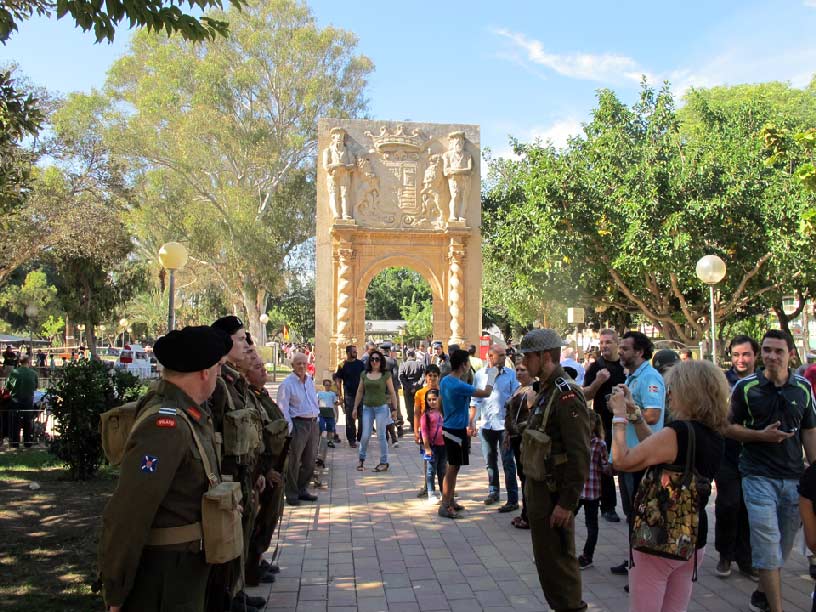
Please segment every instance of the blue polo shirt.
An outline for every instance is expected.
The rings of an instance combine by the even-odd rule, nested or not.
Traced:
[[[463,429],[467,428],[469,421],[469,403],[471,396],[477,391],[476,387],[464,382],[455,376],[449,375],[443,378],[440,383],[440,394],[444,411],[443,427],[447,429]]]
[[[665,386],[662,376],[647,359],[634,372],[630,373],[626,380],[626,384],[630,389],[634,402],[643,411],[650,409],[660,409],[660,416],[658,422],[649,426],[654,434],[663,429],[665,412]],[[626,429],[627,448],[632,448],[637,445],[639,441],[633,424],[627,424]]]

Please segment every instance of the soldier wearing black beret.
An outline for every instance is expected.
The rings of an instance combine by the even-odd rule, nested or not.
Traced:
[[[193,533],[197,524],[200,532],[202,497],[211,485],[193,434],[197,436],[217,479],[219,471],[212,418],[206,404],[215,387],[221,361],[232,348],[232,341],[223,331],[203,326],[171,331],[155,343],[154,354],[163,367],[160,381],[140,402],[123,457],[118,485],[104,511],[99,550],[99,572],[106,604],[111,611],[204,610],[207,581],[211,567],[205,560],[201,533]]]
[[[256,424],[255,414],[257,408],[245,378],[241,372],[250,353],[249,336],[241,319],[232,314],[215,320],[211,327],[228,335],[232,339],[233,345],[221,369],[218,383],[209,403],[214,418],[215,430],[220,433],[225,443],[223,450],[222,473],[231,476],[233,481],[241,483],[245,511],[242,518],[244,533],[248,535],[253,529],[259,489],[254,474],[262,450],[261,427],[244,427],[227,436],[224,429],[227,413],[241,411],[248,408],[254,410],[252,422]],[[240,563],[236,561],[220,566],[215,570],[210,586],[211,592],[226,591],[230,600],[226,608],[244,612],[255,612],[256,607],[262,607],[266,604],[265,599],[246,595],[241,587],[244,581],[240,569],[246,565],[245,559]],[[241,448],[240,452],[228,445],[234,442]],[[237,419],[229,419],[230,424]],[[247,454],[246,448],[252,449]]]

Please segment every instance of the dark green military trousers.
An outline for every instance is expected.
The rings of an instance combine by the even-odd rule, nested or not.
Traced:
[[[133,586],[123,606],[123,612],[201,612],[205,607],[205,595],[211,566],[206,563],[204,552],[185,552],[165,550],[158,548],[146,548],[143,552]]]
[[[549,606],[558,612],[586,610],[587,606],[582,599],[582,586],[579,566],[575,552],[575,542],[574,521],[569,528],[550,528],[550,517],[558,499],[550,491],[546,483],[533,480],[528,476],[524,485],[527,501],[527,513],[531,532],[534,556],[541,586]]]

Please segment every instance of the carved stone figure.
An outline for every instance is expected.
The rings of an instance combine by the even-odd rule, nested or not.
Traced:
[[[422,216],[429,220],[434,227],[439,225],[444,215],[441,202],[440,202],[442,189],[444,184],[442,156],[438,154],[433,154],[429,156],[427,168],[424,169],[423,186],[421,193]]]
[[[379,208],[380,188],[380,181],[373,169],[372,164],[370,159],[366,157],[360,157],[357,161],[358,173],[358,179],[356,183],[355,210],[356,214],[361,216],[368,215]]]
[[[473,167],[473,161],[471,155],[464,150],[465,140],[465,134],[461,131],[449,133],[449,150],[443,154],[443,174],[448,180],[448,185],[451,197],[449,205],[449,221],[464,221],[465,207],[471,180],[471,175]]]
[[[338,126],[330,130],[331,138],[331,143],[323,152],[323,167],[327,175],[329,202],[334,218],[352,219],[349,203],[349,194],[351,183],[351,175],[356,165],[355,156],[345,145],[346,131]]]

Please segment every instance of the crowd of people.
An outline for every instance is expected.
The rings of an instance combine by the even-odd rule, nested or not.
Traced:
[[[308,368],[314,356],[291,350],[292,372],[280,385],[274,402],[265,390],[266,371],[240,319],[225,316],[211,326],[174,331],[156,342],[155,353],[162,366],[162,378],[141,401],[122,464],[121,480],[105,511],[100,553],[100,579],[110,609],[156,609],[189,603],[193,609],[253,611],[265,603],[245,594],[244,586],[274,581],[278,568],[261,558],[271,544],[284,506],[316,501],[327,449],[338,444],[339,411],[344,411],[346,443],[357,452],[357,470],[389,471],[391,450],[410,432],[423,460],[418,494],[444,519],[458,519],[465,510],[456,497],[457,477],[468,464],[472,439],[478,436],[486,468],[484,504],[515,515],[510,524],[529,531],[540,583],[549,604],[555,610],[585,610],[580,573],[592,566],[596,545],[605,538],[600,521],[619,522],[618,499],[630,531],[629,556],[609,571],[627,575],[631,611],[686,610],[709,539],[706,507],[716,484],[714,539],[717,575],[727,580],[733,566],[758,583],[748,602],[751,610],[782,610],[781,571],[801,524],[809,547],[816,547],[816,468],[804,468],[816,455],[816,415],[810,382],[790,369],[793,341],[785,332],[769,330],[760,342],[742,335],[730,342],[732,366],[726,373],[710,362],[666,350],[655,352],[651,339],[639,332],[600,331],[598,355],[582,364],[554,330],[538,329],[526,334],[517,348],[494,341],[484,363],[473,348],[422,343],[399,364],[386,345],[346,346],[344,360],[318,390]],[[230,491],[241,547],[231,559],[210,555],[209,526],[201,501],[222,489]],[[576,554],[575,519],[583,509],[586,533],[581,553]],[[366,466],[368,446],[376,430],[379,455],[373,469]],[[185,582],[184,589],[166,589],[177,580]]]

